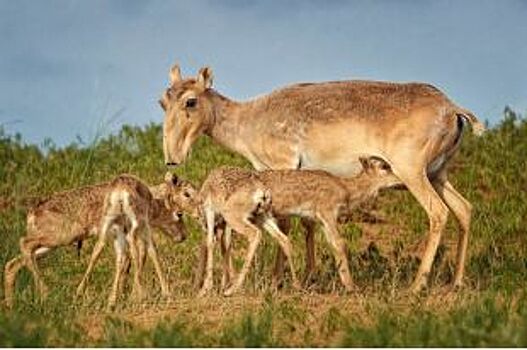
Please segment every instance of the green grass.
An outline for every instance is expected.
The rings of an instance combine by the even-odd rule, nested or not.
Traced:
[[[527,346],[527,166],[527,121],[507,108],[502,122],[478,139],[466,132],[461,150],[452,163],[450,181],[474,206],[464,289],[454,294],[445,293],[452,278],[457,230],[454,220],[449,221],[430,279],[430,288],[422,296],[410,297],[403,293],[415,274],[418,264],[414,248],[428,228],[426,215],[409,193],[402,191],[384,192],[378,200],[366,204],[363,209],[383,219],[386,223],[368,224],[358,220],[345,226],[343,233],[350,249],[350,262],[354,280],[359,290],[357,294],[345,295],[339,283],[331,253],[321,234],[317,233],[317,267],[307,292],[292,292],[287,281],[283,290],[275,293],[270,292],[270,279],[276,246],[267,236],[259,249],[242,295],[226,299],[218,295],[196,300],[192,280],[202,233],[195,222],[186,219],[191,237],[177,246],[161,235],[156,235],[163,265],[171,285],[173,297],[170,301],[162,300],[151,265],[147,263],[143,280],[151,295],[143,304],[133,304],[128,299],[130,284],[126,285],[115,312],[107,313],[105,307],[113,271],[113,253],[110,244],[97,266],[83,299],[75,299],[74,292],[86,266],[93,242],[87,241],[79,258],[73,246],[59,249],[39,261],[44,278],[51,290],[46,301],[38,300],[30,273],[24,270],[17,277],[15,307],[10,311],[0,305],[0,346],[128,346],[132,347],[233,346]],[[107,180],[120,173],[133,173],[151,183],[161,182],[165,173],[160,125],[151,124],[143,128],[125,126],[118,134],[98,139],[90,145],[73,144],[59,149],[50,142],[41,147],[25,144],[20,136],[5,135],[0,128],[0,235],[3,239],[0,249],[0,266],[18,254],[18,242],[25,230],[25,203],[32,198],[75,187]],[[247,161],[215,145],[208,138],[200,138],[189,160],[175,172],[199,186],[210,170],[220,165],[250,166]],[[296,264],[302,274],[304,251],[303,238],[296,225],[292,235]],[[236,240],[238,267],[245,244],[242,240]],[[0,299],[4,292],[0,286]]]

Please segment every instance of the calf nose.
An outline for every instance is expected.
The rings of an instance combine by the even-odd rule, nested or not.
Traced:
[[[167,160],[166,165],[167,166],[174,166],[174,167],[178,165],[178,163],[176,162],[170,161],[169,163]]]

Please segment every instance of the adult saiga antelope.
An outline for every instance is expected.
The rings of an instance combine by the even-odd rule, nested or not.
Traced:
[[[480,135],[486,128],[471,112],[456,105],[434,86],[421,83],[400,83],[369,81],[342,81],[298,84],[279,89],[266,95],[247,102],[235,102],[212,89],[212,70],[207,67],[201,69],[196,78],[183,79],[177,65],[170,70],[170,85],[159,102],[165,111],[163,132],[165,161],[167,165],[177,165],[185,161],[191,147],[199,135],[206,134],[218,143],[248,159],[257,170],[269,169],[322,169],[339,176],[349,177],[361,170],[360,156],[376,156],[386,161],[394,173],[409,190],[427,212],[429,220],[429,232],[425,250],[416,276],[410,288],[415,293],[425,286],[449,211],[453,213],[459,223],[460,231],[457,250],[454,286],[460,286],[462,282],[471,216],[472,206],[448,181],[446,165],[459,148],[465,121],[471,124],[474,133]]]

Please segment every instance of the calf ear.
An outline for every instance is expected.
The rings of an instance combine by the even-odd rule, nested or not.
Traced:
[[[181,76],[181,72],[178,64],[176,64],[170,69],[169,76],[170,80],[170,84],[174,84],[174,83],[179,81],[183,78]]]
[[[370,166],[371,165],[368,159],[369,158],[363,157],[359,157],[359,160],[364,170],[367,170]]]
[[[197,82],[205,89],[208,89],[212,87],[213,77],[212,70],[208,67],[205,67],[201,68],[198,74]]]
[[[178,183],[178,177],[174,174],[170,172],[167,172],[165,175],[165,182],[169,185],[177,185]]]

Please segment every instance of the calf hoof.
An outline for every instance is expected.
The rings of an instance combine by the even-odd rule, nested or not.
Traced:
[[[114,302],[112,303],[108,303],[107,307],[106,308],[106,312],[111,312],[115,311],[116,305],[116,303]]]
[[[49,288],[44,285],[42,285],[41,287],[40,285],[39,292],[42,300],[44,300],[48,297],[49,293]]]
[[[344,289],[346,294],[359,294],[359,289],[356,285],[352,283],[353,284],[344,285]]]
[[[237,292],[238,288],[234,286],[232,286],[228,288],[223,292],[223,294],[225,297],[229,297],[233,295]]]
[[[303,290],[302,284],[298,281],[296,280],[292,282],[292,286],[295,291],[299,291]]]
[[[77,288],[75,293],[77,297],[81,296],[84,292],[85,288],[85,284],[83,283],[81,283]]]
[[[171,294],[169,290],[162,290],[161,294],[163,298],[170,298],[171,296]]]
[[[144,290],[142,289],[140,290],[132,290],[131,297],[134,302],[141,302],[146,299],[147,296]]]
[[[212,288],[206,288],[202,287],[199,291],[197,295],[197,297],[201,298],[206,296],[210,293],[211,289]]]

